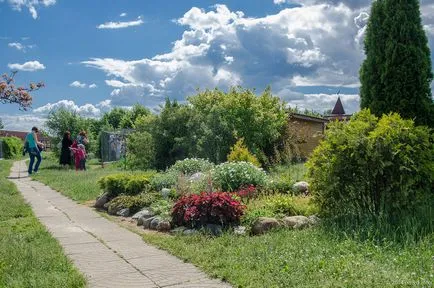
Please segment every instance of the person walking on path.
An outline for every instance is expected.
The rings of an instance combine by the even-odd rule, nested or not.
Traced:
[[[30,161],[28,169],[28,174],[36,173],[38,170],[42,159],[41,156],[40,151],[38,147],[39,146],[43,148],[43,143],[39,142],[37,137],[38,129],[37,127],[33,127],[30,133],[27,134],[25,139],[26,143],[25,145],[29,154],[30,158]],[[33,167],[35,160],[36,157],[37,161],[34,167]]]
[[[66,168],[71,165],[71,153],[70,148],[73,143],[71,139],[71,135],[69,131],[66,131],[64,134],[61,145],[61,149],[60,160],[59,162],[61,166],[62,165]]]

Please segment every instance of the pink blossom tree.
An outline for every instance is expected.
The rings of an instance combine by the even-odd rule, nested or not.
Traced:
[[[17,72],[18,71],[11,71],[10,75],[6,74],[1,75],[0,82],[0,103],[14,103],[18,104],[21,110],[26,110],[31,107],[32,101],[32,97],[30,94],[30,92],[38,90],[43,87],[44,87],[44,83],[40,82],[36,83],[30,83],[28,88],[24,87],[16,87],[14,83],[14,78]]]

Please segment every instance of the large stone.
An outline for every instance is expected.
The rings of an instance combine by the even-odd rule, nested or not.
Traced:
[[[205,230],[215,236],[219,236],[223,233],[222,226],[217,224],[208,224],[204,227],[205,229]]]
[[[246,233],[246,227],[244,226],[238,226],[234,227],[234,234],[237,235],[245,235]]]
[[[100,196],[99,196],[94,205],[95,208],[103,209],[105,204],[109,201],[109,197],[107,192],[105,192],[105,193]]]
[[[304,181],[299,181],[301,182],[296,182],[293,186],[293,191],[297,194],[301,194],[308,195],[309,193],[309,185],[308,183]]]
[[[150,225],[151,223],[155,218],[156,217],[151,217],[143,220],[143,225],[144,229],[150,229]]]
[[[268,231],[272,229],[277,228],[281,226],[280,222],[277,219],[273,218],[263,217],[259,217],[254,223],[252,229],[252,234],[257,235],[263,234]]]
[[[140,211],[136,213],[132,216],[132,219],[137,220],[143,217],[145,218],[149,218],[155,216],[155,212],[154,214],[150,209],[145,208]]]
[[[124,217],[128,217],[130,215],[130,211],[129,208],[123,208],[125,209],[120,209],[120,210],[116,212],[116,215]]]
[[[149,229],[156,230],[158,225],[161,221],[161,218],[157,217],[156,217],[150,222]]]
[[[159,222],[156,228],[157,231],[164,232],[170,231],[171,227],[171,225],[169,221],[164,220]]]
[[[206,175],[200,172],[196,172],[198,173],[195,173],[189,177],[188,181],[191,182],[196,182],[201,180]]]
[[[308,227],[310,224],[308,218],[304,216],[290,216],[288,217],[284,217],[282,220],[285,226],[289,228],[296,229],[300,229]]]
[[[320,222],[320,218],[315,215],[312,215],[308,217],[308,221],[310,226],[315,226],[319,224]]]
[[[194,235],[200,232],[196,229],[186,229],[183,231],[183,235]]]
[[[184,232],[187,228],[184,226],[181,226],[177,227],[171,230],[170,232],[176,234]]]
[[[162,188],[161,193],[162,197],[165,199],[167,199],[169,196],[171,192],[171,190],[167,188]]]

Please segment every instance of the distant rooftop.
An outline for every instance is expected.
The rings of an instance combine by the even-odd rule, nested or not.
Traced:
[[[337,101],[333,109],[331,114],[334,115],[345,115],[345,111],[342,104],[340,97],[338,97]]]

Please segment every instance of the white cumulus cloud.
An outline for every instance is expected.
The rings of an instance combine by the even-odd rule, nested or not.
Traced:
[[[85,88],[86,86],[86,84],[82,83],[79,81],[75,81],[71,83],[70,86],[72,87],[81,88]]]
[[[106,84],[113,88],[110,98],[112,105],[131,105],[135,103],[154,105],[168,97],[182,101],[188,96],[194,94],[197,88],[211,88],[218,87],[224,90],[233,85],[241,85],[248,88],[255,88],[259,91],[270,84],[276,94],[289,101],[304,98],[308,99],[301,104],[314,106],[314,96],[307,96],[296,91],[298,87],[345,87],[353,89],[355,96],[359,85],[359,68],[364,58],[363,42],[368,16],[370,0],[349,1],[300,0],[297,7],[283,7],[279,12],[262,17],[248,17],[241,11],[231,11],[226,5],[216,5],[208,10],[197,7],[192,8],[173,22],[184,27],[184,32],[173,44],[171,51],[148,58],[129,60],[110,58],[92,58],[82,62],[83,65],[101,70],[107,75]],[[424,25],[434,24],[430,19],[434,16],[423,14]],[[319,101],[325,110],[330,108],[328,102]],[[318,93],[319,97],[329,97]],[[431,26],[425,26],[429,31]]]
[[[8,67],[13,70],[30,71],[44,70],[46,68],[43,64],[38,61],[29,61],[22,64],[16,63],[12,64],[10,63],[9,62]]]
[[[40,6],[44,6],[46,7],[51,6],[56,4],[56,0],[6,0],[6,2],[8,2],[12,8],[13,9],[17,11],[22,11],[23,7],[27,8],[32,16],[33,20],[38,18],[37,8]],[[1,0],[0,2],[4,2],[5,0]]]
[[[97,88],[98,86],[94,83],[93,83],[89,85],[88,88],[93,89],[93,88]]]
[[[101,116],[103,112],[107,111],[111,108],[110,101],[108,100],[103,101],[95,105],[93,104],[87,103],[83,105],[77,105],[74,101],[70,100],[61,100],[54,103],[48,103],[40,107],[33,109],[33,113],[40,115],[47,115],[51,112],[63,108],[68,110],[73,111],[85,117],[89,117],[96,118]]]
[[[139,26],[145,23],[141,17],[138,17],[136,20],[128,21],[107,22],[103,24],[98,25],[97,28],[100,29],[119,29],[136,26]]]

